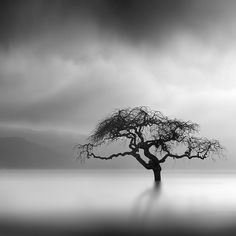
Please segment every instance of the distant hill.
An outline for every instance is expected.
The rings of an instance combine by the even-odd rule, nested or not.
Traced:
[[[68,159],[64,156],[57,152],[53,151],[49,148],[26,140],[26,139],[18,137],[5,137],[0,139],[0,168],[27,168],[25,169],[32,168],[44,169],[47,168],[74,168],[76,163],[72,162],[72,159]]]
[[[131,157],[121,158],[116,158],[113,160],[105,161],[94,159],[87,160],[84,165],[79,162],[73,159],[73,153],[72,148],[76,143],[75,141],[76,139],[72,137],[68,139],[65,137],[59,137],[55,135],[50,136],[52,137],[47,137],[47,145],[41,142],[38,145],[38,142],[43,140],[42,138],[32,137],[34,141],[29,141],[25,138],[19,137],[0,137],[0,169],[95,169],[114,169],[137,168],[141,168],[137,162]],[[118,147],[114,146],[111,151],[120,151]],[[84,137],[80,137],[81,141]]]
[[[13,168],[24,169],[28,168],[29,169],[82,169],[127,169],[131,168],[138,169],[136,168],[144,169],[133,157],[121,157],[106,161],[91,158],[83,164],[73,159],[73,146],[78,143],[84,143],[86,140],[86,135],[67,132],[36,131],[26,130],[4,129],[0,127],[0,168],[5,169]],[[216,158],[216,162],[210,158],[204,161],[199,159],[193,160],[182,159],[178,160],[168,159],[166,163],[163,164],[163,169],[172,170],[211,170],[218,169],[225,170],[234,168],[235,164],[234,158]],[[101,155],[108,153],[119,152],[127,149],[122,145],[117,145],[116,143],[110,147],[105,146],[102,149]]]
[[[82,134],[71,132],[49,131],[51,130],[43,131],[45,130],[35,131],[37,130],[8,128],[0,127],[0,168],[34,168],[43,169],[47,168],[56,169],[115,169],[138,168],[144,168],[132,157],[121,157],[106,161],[91,158],[81,165],[81,161],[75,161],[73,157],[73,145],[80,143],[85,143],[87,136]],[[122,151],[123,147],[115,145],[109,150],[117,152]],[[16,151],[17,145],[13,145],[14,141],[18,140],[19,151]],[[49,151],[45,154],[41,149]],[[36,151],[38,147],[42,151]],[[15,146],[15,151],[11,149]]]

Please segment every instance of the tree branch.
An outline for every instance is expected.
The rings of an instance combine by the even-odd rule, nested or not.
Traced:
[[[166,160],[170,155],[168,152],[166,155],[162,157],[159,161],[159,163],[164,163]]]
[[[92,157],[93,158],[104,160],[110,160],[116,157],[121,156],[125,156],[129,155],[132,156],[141,164],[147,169],[151,169],[151,165],[147,163],[143,160],[139,154],[132,150],[133,151],[122,152],[114,154],[112,154],[108,156],[103,156],[97,155],[93,153],[93,148],[97,146],[90,143],[86,143],[88,144],[80,145],[76,145],[75,147],[77,151],[76,155],[78,160],[80,157],[81,161],[83,158],[87,158],[88,159]]]
[[[139,163],[143,165],[146,169],[151,169],[152,167],[152,166],[144,161],[139,154],[135,153],[133,153],[132,156],[134,156]]]
[[[123,153],[119,153],[113,154],[109,156],[105,157],[96,155],[93,153],[90,154],[90,157],[97,158],[95,159],[108,160],[113,159],[115,157],[121,156],[132,155],[132,152],[125,152]]]
[[[200,155],[200,153],[198,153],[195,155],[189,155],[185,153],[181,155],[173,154],[169,153],[167,154],[163,157],[160,159],[159,163],[164,163],[168,157],[171,157],[175,159],[180,159],[184,157],[188,157],[186,158],[191,159],[196,158],[201,159],[203,160],[207,158],[207,155]]]

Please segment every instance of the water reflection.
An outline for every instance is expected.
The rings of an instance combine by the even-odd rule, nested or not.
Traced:
[[[157,232],[166,235],[225,235],[236,235],[236,207],[235,192],[233,187],[236,185],[235,178],[232,183],[232,179],[223,179],[219,180],[208,176],[208,178],[202,179],[192,179],[188,181],[183,179],[177,185],[177,181],[173,179],[169,181],[170,179],[163,184],[149,188],[142,192],[135,200],[132,213],[133,225],[137,232],[142,232],[137,230],[137,226],[145,232]],[[232,201],[232,196],[234,196],[234,201]],[[229,210],[229,205],[232,208]]]
[[[161,183],[157,184],[159,185],[155,184],[150,188],[147,189],[139,195],[134,204],[134,212],[133,210],[134,219],[135,219],[140,222],[145,223],[143,222],[148,222],[148,219],[153,217],[153,213],[157,212],[155,211],[159,209],[160,209],[159,199],[161,194]]]
[[[175,200],[175,195],[170,196],[171,192],[168,191],[168,186],[164,183],[158,183],[160,184],[155,184],[151,187],[148,188],[144,191],[135,199],[132,213],[133,215],[132,220],[133,218],[133,224],[138,225],[143,229],[149,230],[151,229],[155,230],[159,230],[164,229],[165,231],[168,224],[175,226],[184,222],[185,225],[188,224],[185,218],[189,216],[189,215],[178,210],[175,210],[179,200],[177,196]]]

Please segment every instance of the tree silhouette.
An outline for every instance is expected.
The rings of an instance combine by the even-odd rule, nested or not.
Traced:
[[[193,136],[193,134],[198,132],[199,128],[199,125],[190,121],[184,121],[177,119],[171,119],[164,115],[158,111],[151,111],[148,107],[141,107],[122,109],[118,110],[100,122],[98,124],[93,133],[88,137],[88,143],[84,144],[79,144],[75,146],[77,159],[95,158],[103,160],[109,160],[121,156],[132,156],[145,168],[153,171],[155,181],[157,182],[161,181],[161,164],[165,162],[167,158],[181,159],[185,157],[189,159],[198,158],[203,160],[214,154],[219,155],[223,148],[218,140],[211,140],[204,138]],[[102,156],[95,154],[98,148],[106,144],[120,140],[124,140],[128,141],[128,150],[120,153],[114,153],[109,156]]]

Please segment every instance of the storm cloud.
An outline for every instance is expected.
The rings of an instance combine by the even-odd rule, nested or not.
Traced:
[[[192,0],[188,1],[184,0],[177,1],[165,0],[167,1],[159,0],[135,0],[94,0],[82,0],[78,1],[74,0],[54,0],[50,1],[42,0],[1,0],[1,19],[0,23],[1,29],[1,42],[9,46],[9,43],[37,39],[37,37],[47,34],[53,36],[57,31],[60,37],[65,37],[60,33],[65,32],[72,36],[70,33],[88,33],[85,35],[86,39],[91,31],[99,36],[104,35],[110,38],[121,38],[129,40],[132,45],[136,42],[143,43],[153,41],[154,44],[158,41],[165,41],[170,37],[183,31],[187,31],[197,37],[209,38],[217,36],[220,37],[221,33],[228,33],[224,38],[230,37],[229,33],[234,33],[234,16],[235,2],[230,0],[223,1],[217,0],[198,1]]]
[[[178,1],[130,0],[96,0],[92,1],[56,0],[7,0],[0,3],[0,127],[18,127],[36,129],[51,129],[87,133],[93,129],[96,122],[117,108],[141,105],[147,105],[168,115],[194,121],[200,124],[204,135],[221,139],[223,143],[232,146],[236,136],[231,130],[236,128],[234,123],[236,95],[236,32],[235,1],[209,1],[182,0]]]

